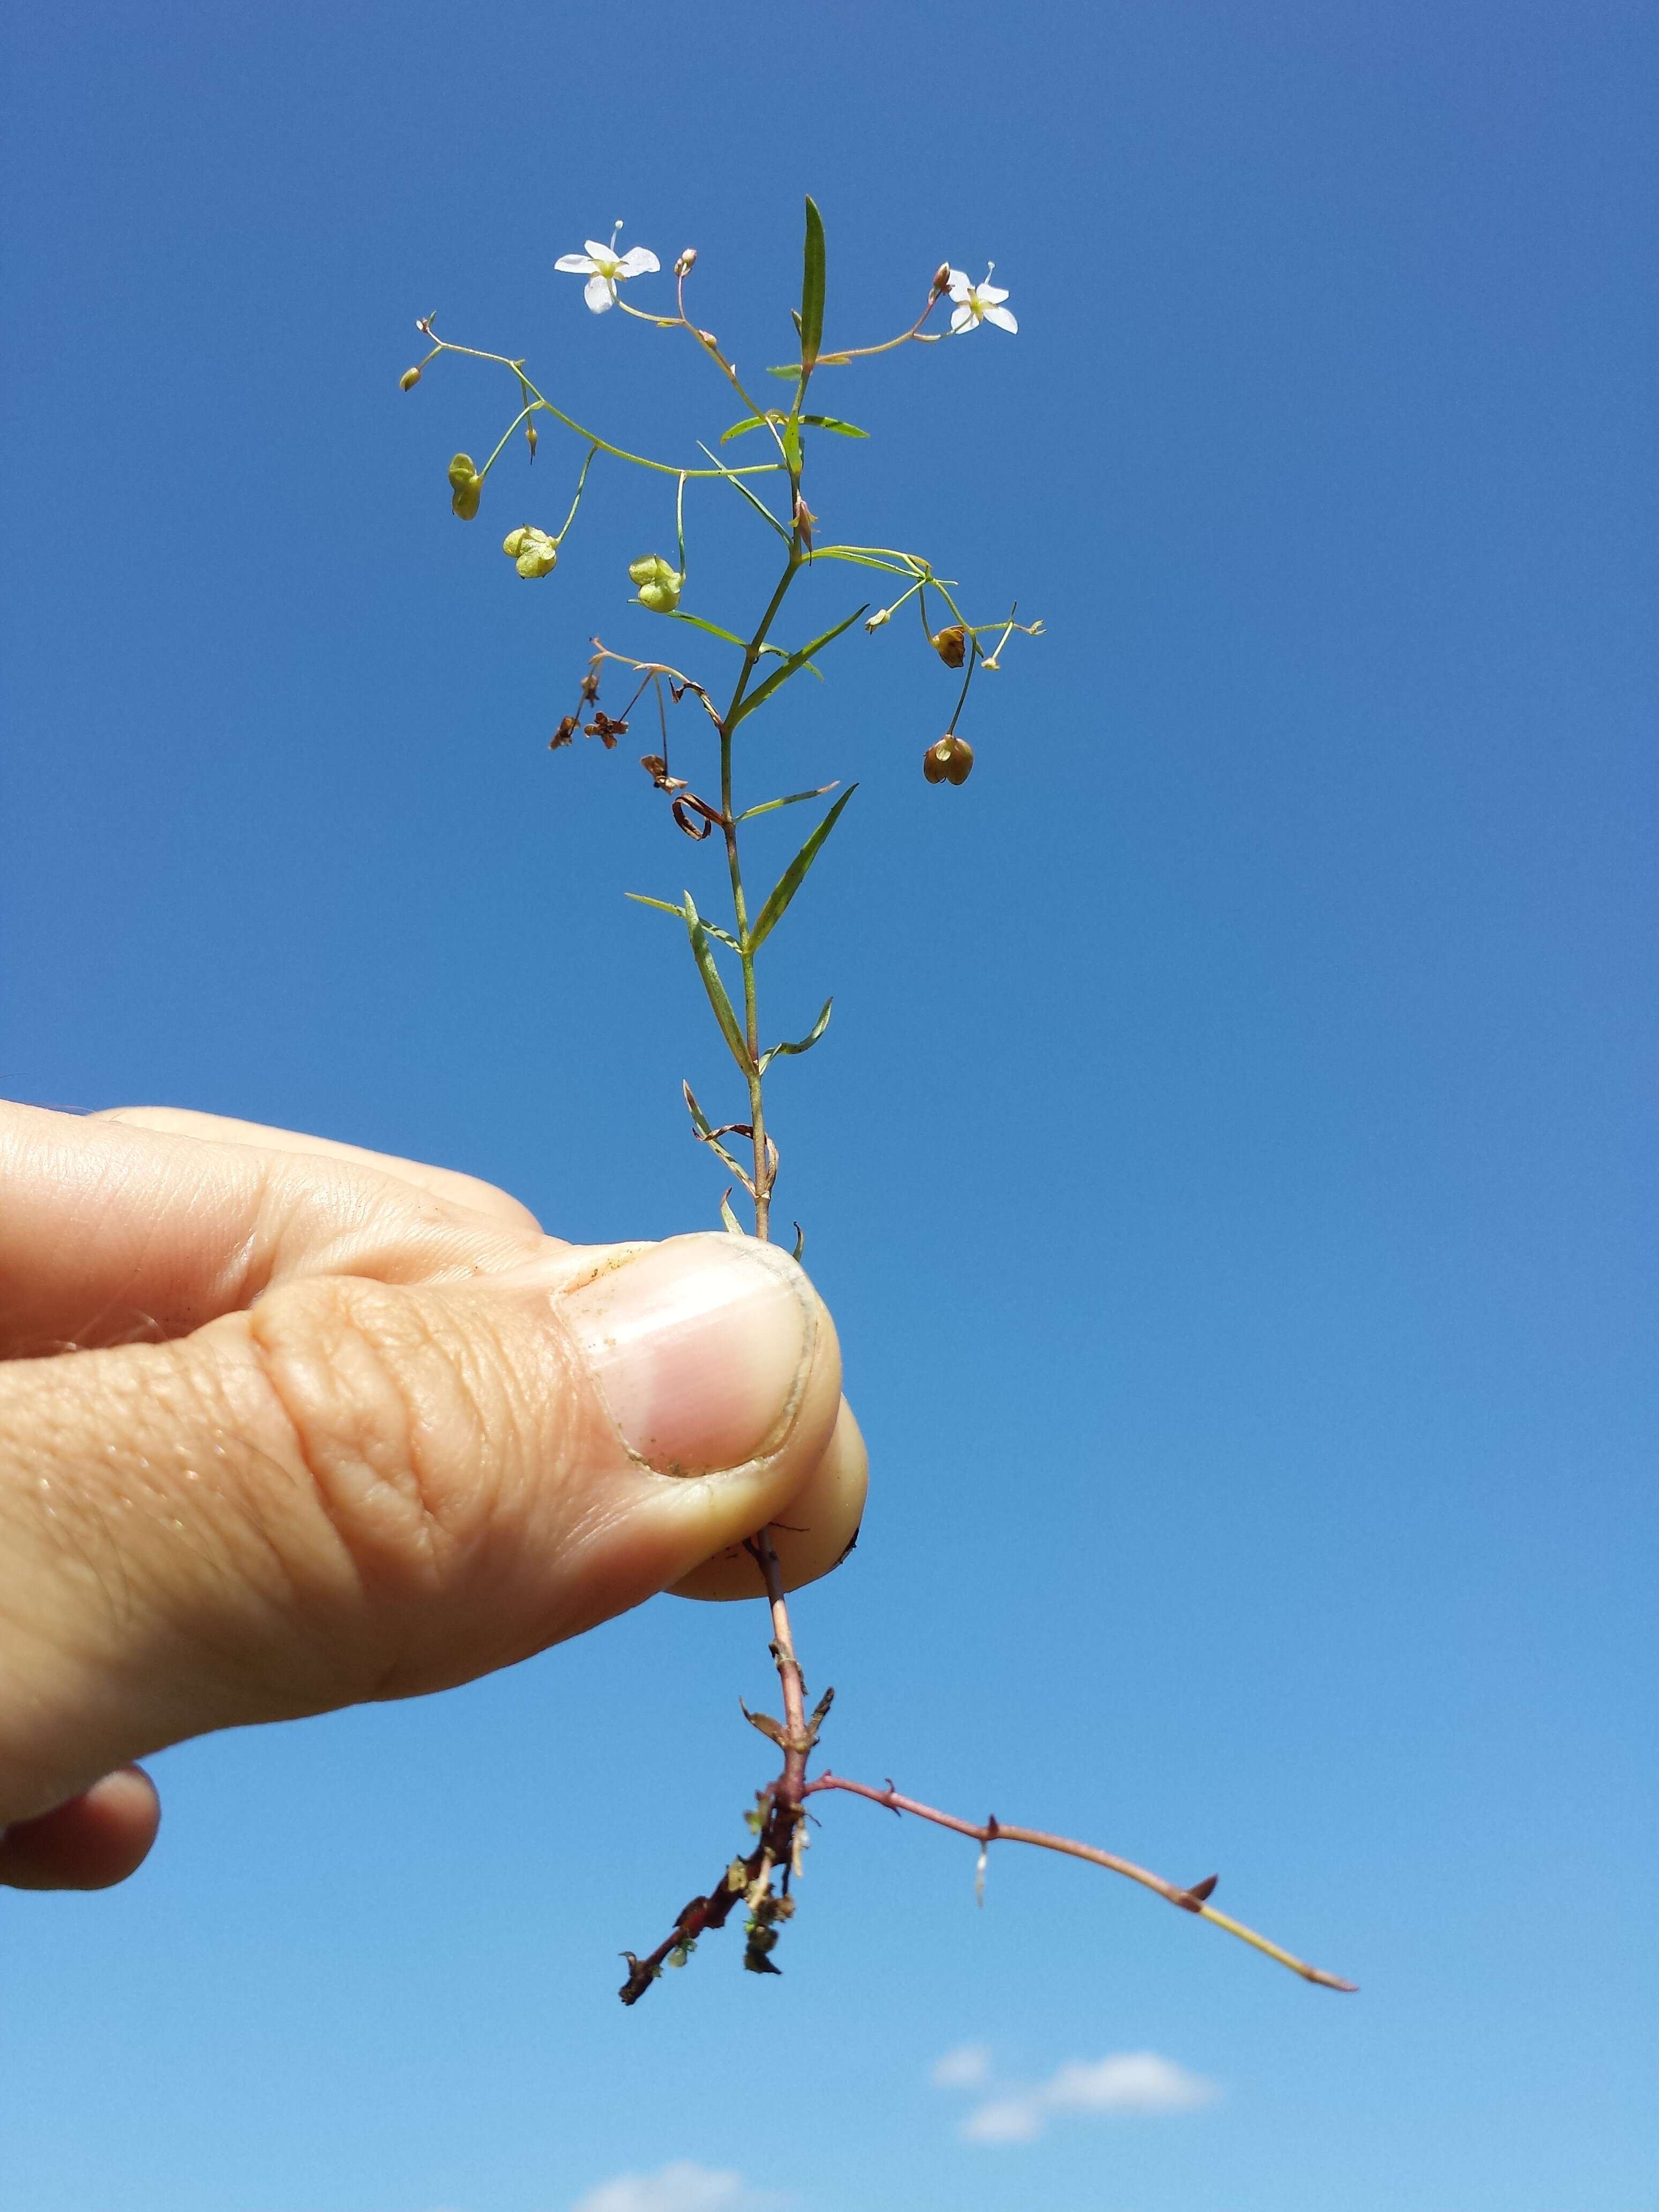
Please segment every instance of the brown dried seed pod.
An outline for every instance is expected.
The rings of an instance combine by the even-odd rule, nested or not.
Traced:
[[[946,780],[953,786],[959,786],[966,781],[973,768],[974,754],[971,744],[957,736],[951,740],[952,754],[945,770]]]
[[[923,756],[923,775],[929,783],[939,783],[945,779],[951,758],[952,740],[948,737],[927,746]]]
[[[961,626],[951,625],[933,635],[931,642],[947,666],[952,669],[961,669],[966,656],[966,632]]]

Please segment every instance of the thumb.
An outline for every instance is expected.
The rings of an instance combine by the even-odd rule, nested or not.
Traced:
[[[125,1760],[204,1730],[441,1688],[520,1659],[675,1583],[775,1517],[810,1520],[796,1578],[827,1568],[854,1531],[862,1496],[863,1452],[840,1407],[840,1359],[832,1322],[804,1274],[775,1247],[712,1234],[597,1251],[560,1247],[508,1275],[413,1288],[347,1277],[304,1279],[168,1344],[81,1352],[0,1367],[0,1608],[14,1661],[0,1698],[0,1822],[40,1814]]]

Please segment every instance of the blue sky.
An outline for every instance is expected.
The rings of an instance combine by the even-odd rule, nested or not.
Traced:
[[[661,648],[623,574],[672,524],[648,486],[601,474],[556,577],[521,586],[495,549],[501,528],[562,513],[572,457],[550,439],[465,530],[447,513],[445,461],[505,427],[501,391],[453,363],[400,398],[415,319],[530,359],[578,415],[680,453],[732,412],[689,349],[583,307],[551,262],[614,221],[665,257],[696,244],[701,307],[745,368],[786,349],[804,190],[828,222],[833,333],[895,329],[937,262],[998,263],[1022,330],[884,361],[836,389],[873,441],[824,455],[815,502],[842,536],[922,544],[988,609],[1015,592],[1049,632],[975,696],[973,782],[932,790],[917,772],[950,685],[901,628],[839,646],[830,682],[776,717],[775,788],[858,776],[861,793],[775,945],[780,1030],[837,995],[830,1037],[776,1085],[784,1193],[839,1322],[877,1485],[856,1562],[799,1607],[808,1674],[837,1685],[832,1761],[963,1810],[1064,1826],[1188,1880],[1220,1869],[1218,1903],[1364,1984],[1352,2000],[1314,1990],[1107,1876],[1003,1851],[975,1911],[971,1848],[848,1802],[830,1808],[777,1982],[743,1977],[729,1942],[624,2014],[617,1966],[721,1863],[763,1765],[735,1705],[767,1687],[759,1620],[667,1600],[503,1677],[435,1700],[186,1747],[157,1761],[168,1818],[153,1863],[114,1895],[0,1902],[0,2203],[7,2212],[846,2212],[871,2203],[956,2212],[1656,2212],[1655,1328],[1653,15],[1618,5],[714,6],[634,15],[586,6],[252,5],[22,6],[9,42],[3,1085],[41,1103],[178,1102],[313,1129],[492,1176],[574,1237],[653,1235],[712,1222],[718,1190],[684,1137],[678,1081],[721,1097],[720,1052],[670,925],[621,898],[709,879],[623,753],[545,751],[591,635]],[[760,570],[742,517],[704,495],[693,550],[743,611]],[[801,623],[855,605],[842,574],[815,578]]]

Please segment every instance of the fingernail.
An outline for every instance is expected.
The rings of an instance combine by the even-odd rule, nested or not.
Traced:
[[[793,1422],[810,1370],[817,1327],[816,1301],[805,1278],[786,1255],[756,1240],[713,1233],[672,1239],[647,1249],[556,1301],[629,1452],[664,1474],[701,1474],[742,1466],[776,1448]]]

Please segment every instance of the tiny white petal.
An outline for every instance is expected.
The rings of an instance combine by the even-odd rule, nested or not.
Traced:
[[[593,272],[594,264],[591,256],[586,255],[568,254],[559,258],[555,265],[556,270],[566,273],[590,274]]]
[[[1018,323],[1012,313],[1004,307],[993,306],[986,309],[984,319],[1012,333],[1018,333]]]
[[[606,312],[616,303],[616,294],[613,283],[603,276],[596,275],[592,276],[585,288],[584,295],[586,304],[592,312],[598,313]]]
[[[1004,301],[1009,295],[1006,289],[994,287],[986,282],[975,288],[979,300],[988,306]]]
[[[957,307],[951,319],[951,329],[952,332],[958,333],[975,327],[978,319],[970,306],[965,303]]]
[[[615,258],[614,241],[599,241],[589,240],[585,242],[586,252],[596,260],[608,260]]]
[[[660,264],[656,255],[648,249],[635,246],[622,256],[617,265],[617,273],[623,276],[631,276],[643,273],[657,273],[660,268]]]
[[[971,281],[965,271],[953,267],[948,270],[948,289],[953,298],[962,296],[971,286]]]

